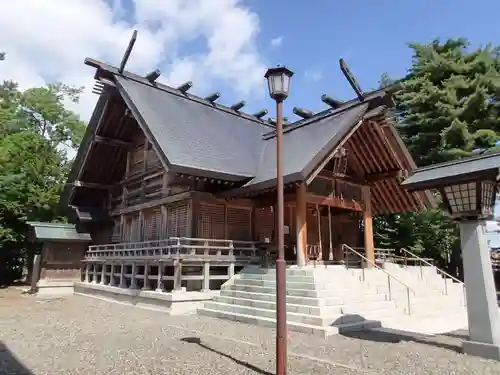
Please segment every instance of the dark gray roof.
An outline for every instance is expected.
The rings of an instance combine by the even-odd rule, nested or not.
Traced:
[[[313,168],[323,160],[345,137],[360,121],[368,106],[366,103],[350,109],[294,129],[283,134],[283,173],[285,177],[285,182],[301,180],[306,178],[311,173]],[[254,188],[258,185],[263,188],[271,185],[276,178],[276,136],[265,141],[259,167],[256,177],[245,185]]]
[[[456,161],[441,163],[417,169],[413,174],[402,183],[402,186],[410,190],[418,190],[429,189],[434,187],[456,182],[463,181],[480,176],[494,179],[499,172],[500,164],[500,153],[492,153],[481,156],[463,159]]]
[[[242,181],[251,179],[244,187],[255,189],[271,185],[276,176],[276,138],[263,135],[269,133],[269,128],[258,121],[253,121],[238,115],[215,109],[209,104],[200,103],[124,77],[117,76],[116,79],[120,92],[145,131],[149,132],[159,151],[170,166],[177,170],[214,172],[226,178]],[[334,146],[341,141],[353,126],[358,123],[368,107],[368,104],[359,104],[341,111],[332,111],[318,120],[296,125],[284,134],[284,174],[287,181],[300,180],[306,177],[312,167],[319,163]]]
[[[82,233],[77,231],[75,224],[57,223],[33,222],[27,222],[33,229],[36,240],[41,241],[68,242],[91,242],[91,237],[89,233]]]
[[[150,83],[145,78],[129,72],[119,73],[115,67],[87,58],[86,64],[96,68],[96,79],[103,79],[113,82],[165,165],[173,172],[191,174],[202,177],[216,178],[236,182],[245,189],[256,190],[272,185],[275,178],[275,138],[269,134],[274,128],[261,119],[219,104],[213,104],[201,98],[158,83]],[[310,118],[298,120],[284,130],[284,163],[285,181],[289,182],[303,180],[314,166],[344,138],[366,112],[385,103],[389,90],[382,89],[365,94],[362,104],[358,98],[345,102],[338,108],[328,108]],[[105,106],[105,97],[101,96],[96,107],[67,182],[73,182],[84,165],[85,156],[92,142],[92,136]],[[68,183],[60,199],[64,204],[71,204],[69,198],[74,188]]]
[[[165,158],[170,165],[178,169],[189,169],[219,173],[227,178],[239,180],[254,177],[263,144],[262,135],[270,130],[259,122],[253,122],[238,115],[215,109],[209,104],[202,104],[196,103],[189,99],[166,92],[129,79],[117,76],[116,80],[122,95],[133,112],[135,117],[142,122],[142,126],[150,131],[152,138],[157,144],[157,149],[164,154]]]

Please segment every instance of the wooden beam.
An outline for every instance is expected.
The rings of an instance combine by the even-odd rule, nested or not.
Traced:
[[[368,183],[372,183],[378,181],[391,179],[398,178],[398,179],[403,178],[407,178],[408,176],[408,171],[406,170],[392,170],[390,171],[374,173],[367,174],[365,177],[366,182]]]
[[[111,214],[111,216],[116,216],[118,215],[130,213],[144,209],[164,204],[168,204],[192,198],[192,192],[184,192],[170,196],[157,199],[147,202],[128,207],[115,209]]]
[[[337,197],[325,197],[319,196],[309,193],[307,196],[307,202],[310,203],[340,208],[353,211],[362,212],[363,210],[361,203],[351,200],[347,200]]]
[[[89,182],[85,182],[78,180],[77,180],[72,183],[72,184],[74,187],[78,187],[103,190],[108,190],[113,188],[113,185],[109,185],[97,183]]]
[[[108,145],[118,147],[130,148],[133,147],[133,143],[117,139],[102,136],[96,135],[95,135],[93,139],[94,142]]]

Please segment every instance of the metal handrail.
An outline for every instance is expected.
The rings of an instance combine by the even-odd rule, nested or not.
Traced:
[[[346,251],[350,251],[358,256],[365,261],[373,265],[377,269],[381,270],[383,272],[387,275],[388,285],[388,294],[389,300],[392,300],[391,282],[391,278],[393,279],[406,288],[407,294],[407,308],[408,306],[407,312],[409,316],[411,314],[410,291],[415,295],[416,294],[414,290],[396,277],[390,274],[390,273],[379,266],[373,261],[367,258],[349,246],[345,244],[342,245],[345,255]],[[365,280],[365,274],[363,262],[361,262],[362,266],[362,276],[364,282]],[[346,256],[346,268],[348,268],[348,259]]]
[[[417,259],[421,262],[425,264],[434,268],[437,272],[439,274],[443,275],[444,285],[444,295],[448,295],[447,277],[448,278],[449,278],[456,282],[457,282],[462,285],[464,296],[464,305],[466,305],[466,291],[464,282],[442,270],[434,265],[423,258],[419,257],[415,254],[408,250],[404,248],[399,249],[409,255]],[[421,267],[421,277],[423,280],[422,265]]]

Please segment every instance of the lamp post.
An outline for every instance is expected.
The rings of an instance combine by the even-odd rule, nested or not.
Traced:
[[[414,174],[402,183],[403,187],[413,191],[436,190],[441,194],[443,202],[449,215],[459,221],[466,293],[469,334],[469,340],[463,343],[463,351],[466,353],[500,361],[500,317],[492,269],[491,258],[485,235],[485,220],[491,219],[493,212],[498,185],[500,168],[500,153],[496,153],[448,163],[438,164],[416,170]]]
[[[276,343],[276,375],[284,375],[287,373],[287,333],[286,310],[286,266],[284,256],[284,211],[283,160],[283,132],[282,103],[288,97],[290,85],[290,80],[294,73],[287,68],[278,66],[267,70],[265,77],[267,79],[270,96],[276,101],[276,126],[277,148],[276,152],[277,170],[277,241],[278,249],[276,263],[276,322],[277,326]]]

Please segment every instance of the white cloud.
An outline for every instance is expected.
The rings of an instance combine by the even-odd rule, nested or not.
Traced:
[[[305,78],[313,82],[317,82],[323,79],[324,76],[323,71],[321,68],[314,68],[306,70],[304,74]]]
[[[263,92],[263,74],[266,69],[256,48],[255,38],[259,30],[259,18],[242,5],[239,0],[135,0],[135,9],[126,9],[122,0],[73,0],[55,1],[19,0],[3,4],[0,14],[0,52],[6,52],[6,59],[0,63],[0,80],[11,79],[18,81],[22,89],[57,80],[69,84],[86,87],[79,104],[73,107],[85,121],[89,119],[97,97],[91,93],[94,71],[83,64],[84,57],[91,57],[118,65],[133,30],[138,29],[138,38],[126,69],[140,73],[145,73],[158,67],[163,73],[161,81],[176,85],[191,79],[194,83],[193,92],[210,88],[214,81],[222,81],[232,86],[235,90],[246,94]],[[206,51],[180,55],[182,44],[198,39],[204,41]],[[127,14],[132,21],[128,22],[122,18]],[[173,63],[165,66],[165,60]]]
[[[271,39],[270,44],[273,47],[277,47],[281,45],[283,41],[284,37],[282,36],[281,36]]]

